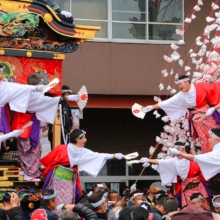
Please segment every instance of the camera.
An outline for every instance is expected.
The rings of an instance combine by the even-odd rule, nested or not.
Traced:
[[[130,190],[125,190],[124,195],[125,198],[129,198],[130,194]]]
[[[11,197],[10,193],[6,192],[3,197],[3,201],[6,202],[10,202]]]

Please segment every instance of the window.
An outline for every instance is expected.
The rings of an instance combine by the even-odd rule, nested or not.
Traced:
[[[101,26],[101,30],[96,33],[95,41],[125,42],[138,43],[170,43],[173,39],[180,40],[183,38],[176,35],[175,30],[180,29],[183,23],[183,12],[184,0],[57,0],[57,2],[63,10],[71,11],[74,17],[74,23],[84,25]]]

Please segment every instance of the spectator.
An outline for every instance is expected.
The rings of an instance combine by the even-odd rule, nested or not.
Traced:
[[[198,208],[205,209],[205,200],[204,196],[200,193],[193,193],[190,197],[190,198],[192,205]]]
[[[174,198],[168,197],[163,199],[163,204],[164,210],[166,214],[165,218],[162,219],[168,219],[173,215],[177,213],[179,208],[178,207],[178,200]]]
[[[79,204],[74,205],[74,206],[73,210],[69,210],[65,208],[68,205],[60,205],[57,208],[58,213],[60,213],[60,217],[59,220],[76,220],[78,219],[75,213],[73,212],[75,212],[81,217],[87,220],[96,220],[97,218],[96,214],[90,209],[87,207],[83,205],[78,203]]]
[[[161,220],[163,215],[165,214],[164,206],[163,205],[163,200],[166,198],[160,198],[162,199],[158,200],[155,206],[151,208],[150,212],[149,210],[149,215],[151,215],[152,219],[155,220]]]
[[[153,183],[149,186],[148,191],[148,195],[146,199],[148,203],[149,202],[151,205],[152,206],[154,206],[156,202],[155,193],[156,195],[156,190],[153,184]]]
[[[212,203],[214,208],[214,212],[220,214],[220,195],[215,195],[217,196],[214,196],[213,200],[212,198]]]
[[[157,191],[155,195],[156,202],[162,198],[164,198],[169,197],[165,191],[161,190],[159,191]]]
[[[56,210],[55,209],[57,204],[57,197],[56,199],[57,193],[52,189],[47,189],[49,190],[44,190],[42,193],[40,202],[41,206],[32,213],[30,220],[45,220],[43,219],[52,220],[58,220],[58,215],[52,211]],[[69,210],[73,210],[74,206],[74,205],[69,204],[71,205],[65,205],[65,208]]]
[[[96,213],[97,217],[98,220],[107,220],[107,214],[106,216],[107,206],[107,193],[102,194],[104,193],[100,191],[97,192],[94,192],[89,198],[88,200],[92,205],[94,208],[94,212]]]
[[[112,208],[109,212],[108,216],[108,220],[118,220],[119,214],[123,207],[119,206]]]
[[[118,200],[115,204],[115,207],[119,207],[117,206],[123,207],[127,207],[127,202],[125,197],[123,197],[123,198]]]
[[[107,210],[109,211],[110,210],[113,208],[114,208],[116,200],[117,202],[119,198],[119,197],[117,192],[113,190],[111,191],[109,191],[108,194],[107,198],[108,200]]]
[[[182,209],[182,210],[175,214],[171,217],[171,220],[212,220],[214,219],[212,214],[211,213],[200,208],[198,208],[194,206],[189,206]]]
[[[20,201],[16,193],[13,192],[10,194],[7,193],[4,197],[3,195],[4,206],[4,209],[0,209],[0,219],[3,220],[24,220],[24,214],[22,208],[20,206]]]
[[[130,203],[131,201],[132,205],[137,206],[139,206],[144,200],[142,191],[138,190],[134,190],[130,195]]]
[[[172,184],[168,184],[167,186],[166,184],[167,195],[170,197],[174,198],[175,197],[173,193],[171,191]]]
[[[120,211],[118,220],[148,220],[148,211],[143,208],[139,206],[131,206],[124,208]]]

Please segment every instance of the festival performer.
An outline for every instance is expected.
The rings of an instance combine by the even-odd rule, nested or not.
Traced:
[[[13,83],[7,82],[0,80],[0,92],[1,96],[0,101],[0,107],[4,107],[9,102],[10,109],[14,111],[23,113],[27,112],[35,112],[37,119],[43,121],[53,124],[57,110],[57,105],[67,100],[70,101],[79,101],[79,95],[70,95],[64,98],[56,97],[47,97],[43,95],[42,91],[45,86],[43,85],[39,85],[35,86],[31,85],[22,85],[17,83]],[[0,75],[4,74],[3,73],[3,67],[4,66],[0,65]]]
[[[191,161],[195,161],[198,165],[206,181],[213,177],[217,174],[220,173],[220,129],[218,128],[214,128],[209,131],[209,139],[208,139],[210,146],[212,149],[212,151],[204,154],[196,155],[187,154],[180,151],[174,148],[169,148],[170,152],[174,155],[178,155],[186,159]]]
[[[70,133],[70,143],[67,145],[59,145],[52,151],[45,156],[40,161],[46,168],[43,174],[46,178],[45,183],[43,189],[53,189],[59,191],[58,204],[64,203],[67,204],[71,204],[77,202],[79,198],[82,193],[79,180],[78,171],[84,171],[93,177],[96,177],[108,159],[113,159],[115,158],[121,160],[124,156],[120,153],[112,154],[104,153],[100,153],[94,152],[88,149],[84,148],[84,146],[87,140],[85,136],[86,132],[80,129],[76,129]]]
[[[172,97],[164,101],[162,101],[157,104],[144,107],[141,111],[148,112],[154,109],[163,109],[166,113],[172,122],[174,122],[186,114],[188,108],[197,108],[197,110],[192,112],[192,114],[202,113],[205,114],[209,106],[216,106],[220,101],[220,82],[210,83],[205,83],[201,82],[193,84],[192,85],[188,76],[183,75],[178,78],[176,82],[178,85],[181,91]],[[212,111],[214,117],[207,117],[202,120],[197,122],[195,121],[190,121],[193,122],[192,132],[191,136],[195,139],[199,136],[199,141],[202,145],[202,152],[208,152],[208,145],[207,141],[208,131],[211,128],[220,128],[220,124],[215,124],[220,122],[220,115],[216,112]]]
[[[20,161],[20,165],[23,171],[21,174],[24,174],[24,180],[28,181],[32,181],[36,182],[40,181],[40,169],[40,160],[41,156],[42,148],[40,141],[40,122],[37,118],[35,114],[35,112],[30,112],[22,113],[16,112],[13,119],[12,124],[12,128],[13,130],[21,127],[25,124],[32,120],[33,124],[33,125],[19,136],[17,139],[17,148]],[[43,83],[43,77],[38,73],[32,73],[28,78],[28,82],[27,80],[28,85],[38,85],[42,83]],[[65,103],[65,97],[62,101],[62,103]]]
[[[141,158],[142,163],[152,163],[158,165],[158,171],[163,185],[167,185],[171,183],[175,183],[175,187],[176,197],[178,200],[180,207],[191,205],[190,195],[195,192],[201,192],[204,196],[206,201],[205,205],[208,210],[209,206],[209,197],[210,195],[205,186],[205,181],[199,168],[198,164],[192,161],[188,161],[179,155],[169,159],[155,159]],[[181,142],[176,142],[175,147],[181,152],[186,153],[185,147],[185,143]]]

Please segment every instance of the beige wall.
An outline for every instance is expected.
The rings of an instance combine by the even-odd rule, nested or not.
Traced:
[[[81,85],[86,85],[90,94],[135,95],[154,95],[158,93],[158,87],[161,77],[161,71],[164,67],[163,55],[167,55],[170,49],[170,45],[135,44],[117,43],[84,42],[76,52],[66,55],[66,59],[63,64],[63,84],[69,85],[74,92],[77,92]],[[206,25],[205,17],[209,15],[211,2],[210,0],[205,0],[201,11],[196,12],[197,18],[190,24],[185,36],[186,45],[181,46],[178,52],[184,57],[189,50],[196,37],[200,35]],[[185,0],[185,17],[190,12],[197,2],[197,0]]]

